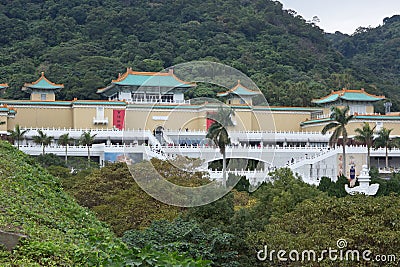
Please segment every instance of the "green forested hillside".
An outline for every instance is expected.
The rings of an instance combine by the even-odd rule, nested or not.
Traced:
[[[86,98],[97,98],[96,89],[107,84],[127,67],[145,71],[157,71],[175,64],[195,60],[211,60],[227,64],[242,71],[253,79],[263,91],[271,105],[309,105],[311,97],[319,97],[330,91],[347,85],[355,88],[364,87],[372,93],[386,92],[385,81],[377,82],[368,69],[364,70],[355,69],[333,46],[322,30],[291,11],[283,11],[280,2],[268,0],[221,0],[217,1],[209,0],[74,0],[44,1],[0,0],[0,81],[11,84],[4,97],[19,98],[27,97],[20,89],[23,83],[36,80],[40,71],[45,71],[47,76],[56,82],[65,84],[65,89],[59,95],[59,99]]]
[[[359,28],[353,36],[348,36],[337,33],[333,39],[334,45],[353,66],[361,71],[359,76],[370,82],[380,86],[387,94],[391,96],[397,105],[400,97],[398,90],[400,85],[400,15],[396,15],[392,17],[383,19],[383,25],[375,28]]]
[[[19,233],[28,236],[12,252],[6,251],[0,243],[0,266],[140,266],[208,266],[208,262],[201,260],[193,260],[172,252],[154,251],[146,248],[142,250],[130,249],[121,241],[103,224],[95,217],[94,213],[80,206],[69,196],[63,191],[58,180],[37,164],[34,159],[24,154],[4,141],[0,141],[0,230],[11,233]]]

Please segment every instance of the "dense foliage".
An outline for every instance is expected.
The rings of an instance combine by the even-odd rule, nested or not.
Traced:
[[[125,233],[124,240],[129,244],[141,247],[148,243],[152,244],[155,248],[174,249],[180,251],[188,251],[189,255],[198,257],[199,256],[213,261],[214,266],[257,266],[261,263],[255,258],[254,248],[246,242],[249,235],[257,231],[262,231],[273,215],[284,214],[295,209],[296,205],[307,199],[312,199],[323,194],[319,190],[306,184],[293,176],[289,170],[285,169],[276,171],[273,175],[276,182],[264,184],[239,207],[235,206],[236,199],[241,198],[244,192],[234,191],[217,201],[204,206],[191,208],[178,219],[172,222],[159,221],[154,223],[144,231],[129,231]]]
[[[249,245],[260,250],[267,246],[269,251],[282,249],[287,251],[285,256],[288,260],[284,262],[277,260],[276,253],[272,260],[267,259],[266,263],[274,263],[280,266],[396,266],[399,257],[400,241],[399,233],[400,229],[399,221],[400,199],[394,196],[371,197],[359,195],[361,196],[348,196],[344,198],[335,198],[323,196],[313,199],[308,199],[296,206],[292,212],[271,217],[270,223],[262,231],[251,233],[247,241]],[[303,262],[289,260],[289,253],[290,249],[300,252],[300,259],[303,251],[315,250],[317,263],[306,256]],[[347,251],[359,250],[359,258],[350,256],[346,259]],[[387,260],[389,255],[396,256],[390,260],[379,262],[379,258],[383,255]],[[329,256],[328,253],[321,254],[323,250],[329,249],[337,251]],[[362,258],[362,253],[367,250],[371,251],[367,258]],[[344,260],[339,260],[342,254]]]
[[[7,266],[137,266],[206,266],[208,262],[201,260],[194,260],[172,251],[165,252],[161,250],[156,251],[148,248],[129,248],[95,217],[94,213],[87,209],[80,206],[62,190],[59,180],[52,176],[44,169],[35,163],[33,159],[14,148],[3,140],[0,144],[0,229],[7,232],[19,233],[28,236],[11,252],[4,250],[0,247],[0,266]]]
[[[234,234],[224,233],[218,228],[212,228],[211,226],[205,230],[201,228],[199,224],[194,221],[187,221],[180,219],[171,222],[167,221],[156,221],[148,228],[142,231],[138,230],[127,231],[124,235],[123,240],[130,246],[140,248],[150,246],[156,250],[167,250],[178,251],[182,253],[187,253],[194,258],[204,258],[210,260],[219,267],[225,264],[228,266],[240,266],[236,259],[237,253],[232,245],[234,238]]]
[[[71,193],[81,205],[91,208],[97,215],[99,219],[107,222],[118,235],[122,235],[127,230],[147,227],[155,220],[172,220],[185,210],[178,207],[168,205],[156,200],[150,196],[139,187],[133,178],[127,167],[124,163],[109,164],[109,165],[86,176],[76,175],[69,176],[62,180],[65,186],[67,191]],[[160,170],[167,175],[168,180],[176,184],[180,184],[186,186],[195,186],[203,184],[204,182],[200,175],[191,175],[179,170],[166,162],[155,159],[153,159],[152,163],[154,167]],[[134,167],[139,170],[144,167],[144,171],[149,170],[148,166],[144,166],[147,163],[139,163]]]
[[[349,249],[371,250],[374,254],[396,254],[398,250],[398,228],[397,223],[400,204],[395,196],[390,194],[399,192],[400,184],[397,174],[389,181],[380,179],[372,172],[373,183],[380,183],[381,187],[377,197],[349,196],[344,192],[344,185],[348,181],[342,176],[337,182],[332,182],[326,178],[322,179],[319,187],[308,185],[292,174],[289,169],[281,169],[271,173],[274,183],[265,183],[256,191],[252,193],[234,190],[219,200],[204,206],[189,208],[173,213],[172,220],[165,220],[166,208],[159,204],[160,213],[155,213],[152,209],[156,201],[136,193],[136,197],[129,196],[124,199],[129,204],[133,198],[137,206],[129,206],[132,214],[148,222],[140,227],[133,221],[128,222],[116,219],[126,216],[128,210],[116,202],[106,204],[113,216],[105,217],[98,213],[101,219],[114,225],[114,229],[119,229],[120,233],[125,229],[132,229],[125,232],[123,239],[129,246],[144,250],[148,249],[184,253],[191,257],[201,258],[212,261],[212,266],[268,266],[269,262],[261,261],[256,257],[256,252],[267,246],[273,249],[311,249],[320,251],[329,247],[336,248],[336,241],[340,238],[346,239]],[[103,173],[97,171],[81,184],[86,188],[80,194],[89,194],[88,199],[95,199],[99,187],[108,189],[103,191],[117,195],[126,190],[123,186],[118,187],[118,181],[124,181],[123,175],[128,175],[125,165],[113,164],[104,169]],[[152,163],[165,173],[170,180],[188,185],[190,179],[170,164],[157,160]],[[333,266],[330,260],[301,262],[279,262],[280,266]],[[347,262],[352,266],[365,266],[366,261]],[[72,186],[70,190],[76,194],[79,187]],[[88,188],[94,189],[95,193],[89,193]],[[144,163],[140,163],[137,168],[141,168]],[[191,186],[197,185],[192,180]],[[143,201],[137,200],[140,195]],[[198,185],[203,182],[199,178]],[[96,183],[102,185],[97,188]],[[339,266],[344,262],[338,262]],[[390,266],[390,262],[385,265]]]
[[[242,71],[254,80],[261,89],[270,103],[274,105],[309,105],[311,98],[324,95],[331,90],[345,86],[364,87],[371,93],[387,92],[393,98],[392,81],[396,76],[383,76],[371,75],[371,70],[360,63],[355,67],[334,50],[325,33],[314,24],[307,22],[293,11],[283,10],[280,2],[268,0],[247,1],[241,0],[211,1],[189,0],[176,1],[168,0],[124,0],[42,1],[0,0],[0,80],[11,85],[4,96],[11,98],[23,98],[28,96],[19,89],[26,82],[36,81],[39,71],[45,71],[48,78],[58,83],[65,83],[65,89],[59,94],[58,99],[88,98],[97,99],[96,89],[106,85],[127,67],[145,71],[156,71],[180,63],[195,60],[210,60],[224,63]],[[382,72],[395,71],[396,50],[385,51],[386,45],[396,48],[397,36],[385,34],[380,48],[392,60],[388,61],[377,52],[373,54],[368,61],[388,65]],[[214,88],[201,87],[196,93],[190,92],[191,96],[215,96]],[[358,43],[357,39],[367,35],[361,33],[354,36],[352,43]],[[377,32],[375,39],[383,39]],[[363,56],[363,49],[357,55]]]
[[[360,27],[352,36],[344,35],[338,32],[332,38],[334,45],[349,62],[352,65],[359,70],[355,77],[364,79],[368,83],[380,87],[384,90],[385,94],[389,95],[394,103],[396,110],[398,110],[400,97],[398,93],[398,89],[400,82],[400,53],[399,49],[400,43],[400,15],[384,18],[382,26],[374,28],[366,28]]]

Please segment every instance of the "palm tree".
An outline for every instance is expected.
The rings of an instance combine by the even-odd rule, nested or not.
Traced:
[[[226,129],[222,124],[218,122],[214,122],[209,128],[206,137],[212,140],[218,146],[223,157],[223,166],[222,170],[223,174],[223,181],[226,186],[226,146],[230,144],[230,139],[228,133]]]
[[[13,143],[16,141],[17,141],[17,147],[19,150],[20,145],[20,141],[24,138],[24,135],[30,130],[23,130],[23,132],[18,124],[17,124],[14,129],[15,130],[8,130],[8,132],[10,135],[11,139]]]
[[[94,142],[94,141],[96,134],[92,135],[91,135],[90,131],[86,132],[83,132],[80,138],[79,143],[84,146],[87,146],[88,152],[88,165],[90,162],[90,147]]]
[[[209,128],[206,137],[210,139],[218,146],[223,157],[223,166],[222,170],[223,174],[223,182],[226,187],[226,146],[231,143],[228,133],[226,129],[227,126],[232,126],[233,124],[231,117],[233,113],[231,108],[227,108],[219,107],[217,113],[211,115],[211,119],[215,120]]]
[[[342,136],[343,148],[343,174],[346,175],[346,154],[345,147],[347,143],[348,139],[348,135],[346,127],[349,121],[353,119],[353,115],[347,115],[349,108],[348,106],[342,109],[335,106],[331,107],[331,122],[323,127],[322,134],[326,134],[329,130],[334,129],[329,141],[331,145],[337,142],[340,136]]]
[[[50,145],[54,138],[51,136],[49,136],[41,130],[37,130],[37,131],[39,135],[35,136],[33,136],[33,139],[34,143],[43,145],[42,146],[43,150],[42,154],[44,155],[45,153],[45,146]]]
[[[389,167],[388,156],[388,150],[392,148],[395,145],[393,141],[390,137],[390,133],[391,133],[393,129],[382,128],[378,133],[378,137],[375,140],[375,146],[376,148],[381,147],[385,147],[385,165],[387,169]]]
[[[355,136],[355,140],[366,145],[367,147],[367,165],[369,169],[370,167],[370,149],[373,145],[374,139],[374,131],[376,127],[376,126],[371,129],[369,123],[365,122],[364,123],[362,128],[357,128],[355,131],[358,135]]]
[[[69,137],[69,133],[66,133],[62,135],[61,134],[58,140],[58,144],[64,146],[65,146],[65,162],[67,165],[68,155],[68,145],[72,144],[73,138]]]

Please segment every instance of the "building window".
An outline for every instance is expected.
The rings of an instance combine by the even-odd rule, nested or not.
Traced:
[[[104,107],[97,107],[96,110],[96,119],[99,120],[103,120],[104,118]]]
[[[350,114],[366,114],[366,105],[364,104],[353,104],[355,105],[350,105]]]
[[[46,100],[46,94],[41,94],[41,100],[44,101]]]
[[[93,119],[93,123],[96,124],[108,124],[108,118],[106,117],[104,117],[104,107],[97,107],[96,110],[96,115]]]
[[[161,101],[163,102],[172,103],[173,101],[173,95],[171,94],[163,94],[165,95],[161,95]]]
[[[132,95],[133,101],[138,102],[143,102],[145,99],[145,94],[143,93],[133,93]]]

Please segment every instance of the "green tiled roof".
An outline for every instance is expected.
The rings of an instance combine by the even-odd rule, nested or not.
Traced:
[[[116,82],[113,83],[115,84],[125,86],[136,86],[159,87],[168,87],[172,88],[177,87],[183,87],[187,88],[192,87],[194,86],[189,84],[183,83],[172,76],[159,76],[139,75],[129,74],[126,78],[120,81]]]
[[[15,100],[1,100],[1,103],[12,105],[43,105],[52,106],[50,105],[59,106],[71,106],[75,104],[78,105],[112,105],[125,106],[126,104],[125,102],[117,101],[94,101],[86,100],[64,101],[45,101]]]
[[[332,120],[331,118],[325,118],[321,119],[318,119],[305,121],[300,123],[301,126],[310,124],[321,123],[328,122]]]
[[[64,88],[64,85],[62,84],[56,84],[50,81],[45,77],[43,71],[42,74],[40,78],[36,81],[32,83],[25,83],[23,89],[24,90],[38,89],[51,90],[56,90]]]
[[[337,94],[333,94],[331,95],[330,95],[324,98],[315,100],[312,100],[313,103],[322,104],[336,101],[339,97],[339,95]]]
[[[81,100],[76,100],[78,101],[74,101],[73,104],[82,105],[112,105],[125,106],[126,104],[125,102],[119,101],[99,101]]]
[[[240,96],[254,96],[262,93],[260,92],[250,90],[239,83],[241,82],[239,80],[238,83],[236,86],[229,90],[224,92],[218,93],[217,96],[223,96],[221,97],[227,96],[231,94],[234,94]]]
[[[97,93],[103,93],[113,88],[117,85],[122,86],[127,86],[142,87],[140,86],[149,87],[155,87],[178,88],[190,88],[196,86],[195,84],[183,81],[174,75],[172,71],[167,73],[153,72],[138,72],[134,71],[130,68],[128,68],[126,73],[125,73],[117,79],[112,81],[111,85],[107,87],[97,90]]]
[[[378,96],[369,94],[362,89],[360,90],[352,90],[342,89],[344,90],[333,92],[328,96],[318,99],[313,99],[312,102],[318,104],[323,104],[337,101],[338,99],[342,99],[348,101],[358,101],[373,102],[381,100],[386,98],[383,96]]]
[[[69,101],[39,101],[21,100],[1,100],[1,104],[2,103],[10,105],[47,105],[52,106],[50,105],[63,106],[71,106],[73,102]]]
[[[400,120],[400,116],[396,116],[382,115],[359,115],[354,117],[357,119],[361,119],[374,120]]]
[[[266,108],[272,111],[299,111],[308,112],[318,111],[322,110],[318,108],[300,107],[277,107],[273,106],[269,108]],[[257,108],[254,109],[257,110]]]

